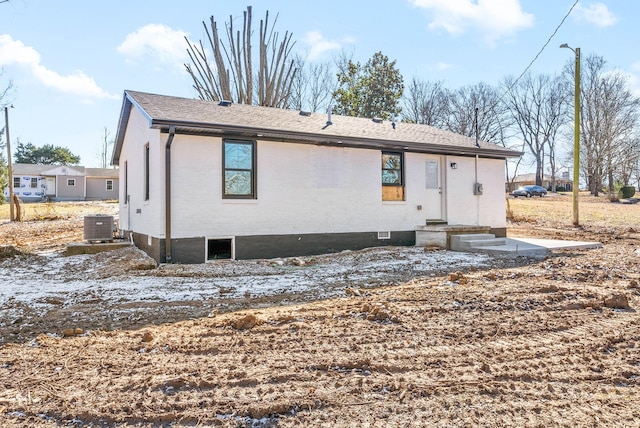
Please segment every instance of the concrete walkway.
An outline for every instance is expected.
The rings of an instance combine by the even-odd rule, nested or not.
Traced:
[[[449,248],[455,251],[478,252],[492,254],[496,254],[518,256],[546,256],[551,250],[572,249],[584,249],[601,248],[602,244],[598,242],[572,241],[549,239],[521,238],[496,238],[493,234],[479,233],[471,234],[459,234],[451,235],[449,244]]]
[[[548,254],[550,250],[573,249],[590,249],[601,248],[602,244],[598,242],[576,241],[555,240],[549,239],[523,238],[502,238],[505,242],[501,245],[476,247],[477,251],[493,254],[537,256],[543,256]]]

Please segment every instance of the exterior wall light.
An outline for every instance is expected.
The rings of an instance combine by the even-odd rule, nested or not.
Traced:
[[[451,162],[450,164],[450,168],[453,169],[457,169],[458,166],[456,162]]]

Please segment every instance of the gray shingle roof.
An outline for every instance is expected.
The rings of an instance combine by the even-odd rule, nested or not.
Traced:
[[[118,169],[108,168],[86,168],[85,171],[87,177],[108,178],[118,178],[119,174]]]
[[[12,166],[12,170],[14,175],[28,176],[33,175],[42,175],[42,173],[54,170],[63,167],[60,165],[47,165],[35,164],[13,163]],[[117,169],[100,168],[86,168],[83,166],[71,165],[65,167],[76,171],[83,175],[91,177],[118,178],[119,172]]]
[[[499,158],[520,156],[521,152],[516,152],[491,143],[480,142],[480,148],[476,147],[475,139],[430,126],[398,122],[394,127],[390,121],[376,122],[370,119],[336,115],[331,115],[331,124],[327,125],[328,115],[320,113],[302,114],[298,111],[239,104],[222,106],[215,102],[175,97],[132,91],[125,91],[112,162],[117,165],[131,107],[136,106],[149,121],[149,126],[167,131],[173,125],[177,133],[186,132],[216,135],[303,142],[361,147],[373,147],[422,152],[488,156]]]
[[[12,166],[12,170],[14,175],[40,175],[44,172],[50,171],[62,167],[62,165],[49,165],[35,164],[13,163]],[[82,174],[85,172],[85,168],[82,166],[72,165],[68,165],[67,168],[74,170]]]

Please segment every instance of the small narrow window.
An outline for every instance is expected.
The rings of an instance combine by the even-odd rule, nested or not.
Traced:
[[[36,178],[31,178],[30,187],[33,188],[37,188],[38,184],[38,179]]]
[[[113,189],[113,180],[108,179],[107,181],[106,179],[106,190],[108,191],[112,191]]]
[[[239,198],[252,199],[256,198],[256,185],[255,162],[256,156],[255,151],[255,142],[245,141],[225,141],[223,144],[223,198]]]
[[[13,177],[13,187],[16,188],[20,188],[20,177]]]
[[[402,153],[396,153],[382,152],[382,197],[383,201],[404,201],[404,196],[403,162],[403,157]]]
[[[128,190],[128,165],[127,161],[125,161],[124,166],[124,202],[126,205],[129,201]]]
[[[71,187],[75,186],[76,182],[75,183],[75,179],[67,179],[67,186]]]
[[[147,201],[150,199],[150,182],[149,184],[150,178],[150,151],[149,144],[144,145],[144,200]]]

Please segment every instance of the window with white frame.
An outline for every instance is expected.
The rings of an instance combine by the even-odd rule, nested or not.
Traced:
[[[30,179],[30,187],[33,188],[37,188],[38,186],[38,178],[34,177]]]
[[[67,186],[72,187],[76,185],[76,180],[74,179],[67,179]]]
[[[16,188],[20,188],[20,177],[13,177],[13,187]]]
[[[106,182],[106,190],[108,191],[112,191],[113,189],[113,180],[109,179],[107,179]]]

